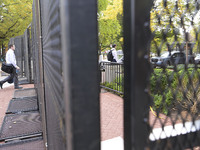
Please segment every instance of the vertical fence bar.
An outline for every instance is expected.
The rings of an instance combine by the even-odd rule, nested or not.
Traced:
[[[119,88],[119,92],[120,90],[120,88],[122,83],[120,82],[122,82],[121,77],[122,76],[121,69],[122,65],[119,65],[119,84],[118,82]]]
[[[29,42],[28,35],[29,37],[28,29],[26,29],[26,31],[24,33],[24,51],[23,49],[24,53],[24,75],[27,79],[28,82],[30,82],[29,79],[30,75],[29,64],[29,57],[28,53],[29,49]]]
[[[17,64],[20,68],[20,73],[18,74],[20,78],[21,77],[23,76],[24,69],[23,60],[24,62],[23,49],[24,49],[23,44],[23,36],[18,36],[14,38],[12,38],[14,39],[10,41],[12,42],[10,43],[15,44],[15,48],[16,62]]]
[[[145,119],[145,111],[147,116],[149,111],[147,94],[144,94],[145,89],[147,81],[146,82],[148,69],[147,60],[145,59],[147,50],[147,45],[149,41],[150,37],[150,33],[145,33],[145,28],[149,29],[150,9],[150,5],[151,1],[146,0],[142,1],[124,0],[124,57],[125,55],[124,64],[124,71],[125,75],[124,84],[125,88],[124,93],[124,138],[125,150],[131,150],[133,149],[140,150],[144,149],[148,133],[146,124],[144,123]]]
[[[100,150],[100,121],[99,90],[100,73],[99,75],[98,60],[97,41],[98,37],[97,30],[97,0],[90,1],[92,0],[61,0],[61,15],[62,45],[63,59],[64,89],[64,97],[66,105],[66,122],[67,150]]]
[[[35,70],[35,75],[37,79],[37,81],[35,81],[37,85],[37,92],[39,103],[39,107],[42,119],[43,133],[43,138],[46,146],[47,142],[47,131],[46,126],[47,128],[46,119],[46,113],[44,89],[44,77],[43,66],[43,62],[42,43],[41,36],[42,38],[41,27],[41,22],[40,5],[40,0],[34,0],[33,3],[33,11],[34,15],[33,16],[34,32],[34,39],[33,39],[35,43],[34,42],[35,52],[35,59],[36,61],[34,62]],[[46,148],[47,150],[47,147]]]
[[[31,34],[31,23],[27,31],[28,33],[28,64],[29,76],[28,81],[29,83],[33,83],[33,74],[32,76],[33,72],[32,63],[33,59],[32,50],[33,50],[31,44],[32,46],[31,37],[32,39]]]

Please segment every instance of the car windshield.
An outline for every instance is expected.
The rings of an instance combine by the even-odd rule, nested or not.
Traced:
[[[169,52],[166,52],[162,54],[161,57],[165,57],[169,56]]]

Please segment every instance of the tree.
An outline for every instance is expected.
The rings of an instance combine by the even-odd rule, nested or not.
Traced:
[[[118,45],[118,48],[122,48],[123,39],[122,34],[123,34],[122,30],[122,26],[123,8],[123,1],[121,0],[99,0],[98,3],[98,16],[99,34],[99,44],[102,50],[103,49],[110,46],[110,44],[114,44],[114,43]]]
[[[198,42],[199,44],[199,40],[195,41],[194,39],[200,39],[198,38],[199,26],[199,22],[200,24],[199,17],[200,15],[198,6],[199,6],[198,2],[194,0],[189,1],[185,0],[168,0],[163,1],[159,0],[155,0],[151,12],[151,30],[153,34],[153,38],[151,46],[151,50],[152,52],[156,52],[159,54],[163,51],[168,50],[169,48],[173,49],[178,43],[191,42]]]
[[[11,37],[14,37],[23,34],[25,30],[31,22],[32,18],[32,1],[34,0],[1,0],[0,3],[0,45],[7,45],[8,42]]]

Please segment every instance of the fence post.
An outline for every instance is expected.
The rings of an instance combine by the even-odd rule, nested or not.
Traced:
[[[147,94],[145,94],[145,89],[147,82],[148,67],[146,58],[148,58],[147,51],[150,38],[150,33],[144,31],[149,29],[150,11],[151,5],[151,1],[146,0],[142,1],[124,0],[124,54],[125,58],[124,61],[124,71],[125,75],[124,80],[125,78],[124,85],[125,85],[124,92],[124,140],[125,150],[131,150],[133,149],[140,150],[144,149],[146,142],[148,134],[147,126],[145,123],[149,111]]]
[[[98,43],[97,41],[98,37],[97,30],[97,0],[90,1],[92,0],[61,0],[61,32],[63,60],[64,88],[64,97],[66,105],[66,132],[67,150],[100,150],[100,115],[99,96],[100,72],[98,66],[98,52],[97,48]]]

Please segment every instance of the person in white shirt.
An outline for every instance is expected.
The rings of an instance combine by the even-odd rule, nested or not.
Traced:
[[[6,54],[6,64],[12,64],[13,66],[13,71],[9,76],[4,79],[0,81],[0,85],[1,89],[3,88],[3,84],[6,82],[8,82],[12,80],[14,81],[14,88],[16,89],[20,89],[23,87],[19,87],[18,82],[18,73],[17,75],[16,70],[17,70],[21,69],[17,66],[16,61],[16,59],[14,51],[15,50],[15,46],[14,44],[10,44],[9,47],[9,49]]]
[[[113,44],[112,47],[111,51],[112,51],[113,58],[112,62],[118,62],[118,57],[116,49],[116,44]]]

